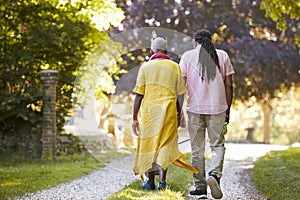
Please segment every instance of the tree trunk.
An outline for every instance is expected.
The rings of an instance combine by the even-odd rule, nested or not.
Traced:
[[[270,131],[271,121],[272,107],[269,101],[265,102],[260,103],[263,113],[263,135],[264,133],[263,141],[264,143],[269,144],[270,142]]]
[[[247,142],[253,143],[254,141],[254,136],[253,138],[255,128],[254,127],[250,127],[246,129],[247,133],[247,137],[246,138]]]

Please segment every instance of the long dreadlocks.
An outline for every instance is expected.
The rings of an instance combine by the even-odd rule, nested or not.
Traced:
[[[199,76],[201,76],[202,82],[204,79],[205,73],[206,75],[207,81],[214,80],[214,79],[216,75],[216,65],[220,71],[220,68],[218,56],[214,46],[211,40],[211,33],[207,30],[202,29],[198,31],[197,31],[194,36],[194,40],[201,45],[199,56],[198,64],[199,68]],[[200,75],[200,68],[200,66],[202,70]]]

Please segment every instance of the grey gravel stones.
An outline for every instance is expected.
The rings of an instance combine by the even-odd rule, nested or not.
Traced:
[[[125,157],[116,159],[104,168],[97,170],[92,173],[77,180],[72,181],[47,190],[44,190],[34,194],[29,194],[25,196],[16,198],[19,200],[86,200],[103,200],[115,193],[134,181],[138,180],[138,177],[134,175],[132,170],[134,159],[134,153]],[[259,144],[232,144],[226,144],[225,163],[223,171],[223,175],[221,181],[221,186],[223,193],[223,200],[267,200],[267,198],[260,194],[255,188],[252,183],[252,169],[255,161],[266,153],[271,150],[282,150],[288,148],[284,146],[280,146]],[[208,188],[208,199],[213,199],[210,191]],[[209,162],[207,162],[207,166],[209,167]]]

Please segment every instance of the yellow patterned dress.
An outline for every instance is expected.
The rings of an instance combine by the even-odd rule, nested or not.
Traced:
[[[191,170],[194,174],[199,172],[184,160],[184,155],[178,150],[178,128],[176,104],[177,99],[177,95],[184,94],[185,90],[184,82],[179,65],[176,63],[168,59],[156,59],[145,63],[140,67],[134,92],[138,94],[144,95],[141,106],[140,113],[140,128],[137,145],[136,155],[134,165],[134,173],[141,175],[151,168],[153,163],[160,165],[163,169],[167,169],[170,164],[172,163],[177,166]]]

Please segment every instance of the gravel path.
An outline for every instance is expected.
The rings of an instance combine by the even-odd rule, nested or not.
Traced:
[[[18,198],[16,199],[23,200],[87,200],[105,200],[105,199],[134,181],[138,180],[138,177],[133,174],[132,166],[134,161],[134,153],[125,157],[116,159],[105,167],[79,179],[58,186],[50,189],[41,191],[35,194],[30,194],[26,196]]]
[[[120,190],[125,186],[138,179],[138,177],[133,175],[132,168],[134,157],[134,153],[123,158],[118,158],[104,168],[96,171],[91,174],[65,184],[60,185],[56,187],[18,198],[20,200],[40,200],[44,199],[61,200],[100,200],[105,199],[109,196]],[[283,146],[256,144],[230,144],[226,144],[226,155],[223,178],[221,180],[221,185],[224,195],[222,199],[225,200],[268,200],[256,191],[251,181],[253,164],[257,159],[266,153],[271,150],[281,150],[287,148]],[[208,189],[208,198],[213,199],[210,194]]]

